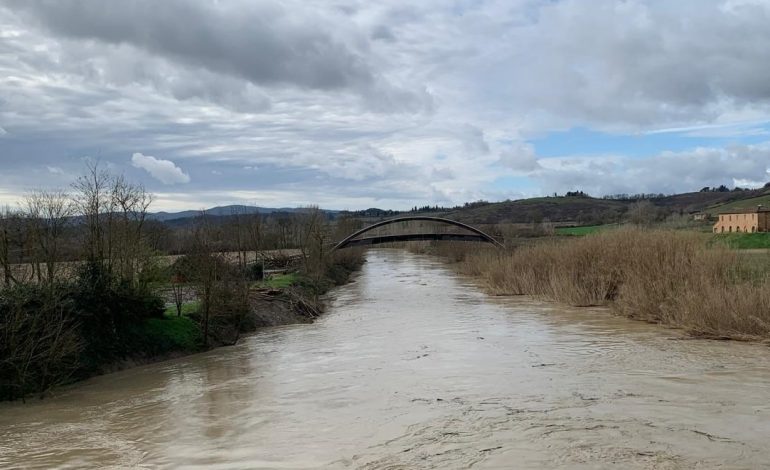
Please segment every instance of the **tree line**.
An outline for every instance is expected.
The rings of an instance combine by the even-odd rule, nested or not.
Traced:
[[[110,172],[94,163],[66,190],[45,190],[28,192],[16,209],[0,210],[0,400],[22,398],[31,393],[44,393],[56,385],[96,374],[127,358],[149,358],[180,350],[195,351],[222,344],[234,344],[243,333],[256,328],[249,309],[256,283],[262,278],[265,262],[287,262],[288,256],[271,254],[274,248],[292,249],[301,284],[298,299],[311,305],[316,304],[321,293],[345,277],[362,261],[359,253],[350,252],[329,257],[330,243],[359,227],[355,221],[344,217],[335,221],[314,206],[290,215],[266,215],[237,210],[227,217],[212,217],[203,213],[188,224],[174,227],[151,219],[149,210],[155,197],[142,186]],[[193,298],[194,310],[182,316],[182,306]],[[176,316],[167,313],[168,304],[176,306]]]

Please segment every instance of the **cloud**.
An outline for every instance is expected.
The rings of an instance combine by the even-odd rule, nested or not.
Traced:
[[[0,123],[14,127],[0,139],[0,187],[21,194],[50,166],[76,175],[79,156],[97,154],[119,172],[137,163],[125,158],[137,149],[165,160],[137,154],[147,172],[133,172],[150,189],[163,189],[160,182],[190,182],[162,200],[191,201],[201,193],[232,201],[260,191],[301,205],[322,200],[351,207],[411,207],[415,204],[439,204],[580,189],[596,194],[619,192],[672,192],[705,186],[766,179],[760,172],[770,113],[770,9],[765,1],[729,0],[662,2],[655,0],[492,0],[481,2],[335,0],[324,2],[230,0],[101,2],[94,0],[0,0]],[[658,150],[618,149],[611,155],[540,158],[529,143],[573,127],[586,128],[591,136],[666,134],[644,142],[673,142],[672,148],[703,148],[671,154]],[[170,162],[184,162],[184,172]]]
[[[152,177],[167,185],[173,184],[186,183],[190,182],[190,177],[172,162],[168,160],[163,160],[150,156],[146,156],[141,153],[133,153],[131,160],[133,166],[147,171]]]
[[[541,168],[535,154],[534,148],[531,144],[521,143],[514,143],[507,146],[501,153],[499,159],[500,164],[515,171],[528,173]]]
[[[256,83],[287,83],[314,88],[336,88],[373,81],[373,73],[362,54],[345,42],[323,17],[281,6],[278,2],[244,3],[217,7],[211,2],[193,2],[170,0],[158,3],[150,0],[139,0],[107,6],[97,2],[77,0],[48,1],[11,3],[23,12],[27,12],[55,33],[74,38],[96,40],[111,44],[130,44],[151,53],[203,68],[246,78]]]
[[[223,3],[203,1],[168,0],[161,2],[138,0],[107,6],[96,2],[77,0],[64,0],[32,2],[8,0],[16,11],[31,23],[40,25],[59,37],[88,42],[90,52],[97,52],[97,60],[117,52],[122,60],[129,59],[135,67],[116,66],[134,78],[145,79],[154,74],[148,63],[157,59],[210,75],[203,83],[191,73],[186,80],[167,84],[179,97],[192,92],[197,96],[226,94],[221,87],[243,87],[239,80],[258,86],[275,87],[290,86],[302,89],[326,91],[350,91],[363,97],[364,101],[385,110],[414,106],[411,101],[430,100],[420,89],[411,90],[394,85],[379,70],[365,33],[345,16],[332,9],[313,8],[305,3],[280,2],[276,1]],[[147,58],[143,63],[130,59],[134,49]],[[210,79],[212,74],[230,80],[230,84]],[[94,43],[111,47],[100,52]],[[159,75],[152,81],[164,81]]]
[[[634,158],[619,156],[543,158],[538,161],[542,169],[532,174],[546,193],[573,190],[582,190],[594,195],[601,195],[625,193],[659,193],[670,194],[689,191],[696,191],[705,186],[716,187],[723,184],[731,187],[735,185],[758,187],[770,179],[770,142],[755,145],[737,145],[724,148],[703,147],[681,152],[666,152],[646,158]]]
[[[645,130],[656,126],[709,122],[748,110],[760,110],[766,117],[770,108],[770,69],[763,64],[770,62],[770,50],[762,45],[770,41],[770,5],[766,2],[736,2],[687,0],[663,3],[652,0],[563,0],[556,2],[490,2],[456,18],[448,17],[432,18],[451,39],[452,46],[440,59],[435,48],[430,58],[456,89],[466,90],[462,102],[472,106],[483,106],[504,120],[506,115],[526,116],[524,125],[535,127],[586,126],[626,130]]]

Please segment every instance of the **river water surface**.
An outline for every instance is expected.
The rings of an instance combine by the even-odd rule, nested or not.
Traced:
[[[295,325],[265,330],[231,347],[99,377],[62,390],[48,400],[0,406],[0,468],[102,467],[129,468],[549,468],[770,468],[770,347],[757,344],[688,340],[677,331],[614,317],[600,309],[572,309],[522,298],[492,298],[468,281],[455,275],[437,260],[396,250],[373,250],[357,280],[330,295],[328,313],[312,325]]]

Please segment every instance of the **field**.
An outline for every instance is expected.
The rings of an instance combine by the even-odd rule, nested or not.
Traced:
[[[733,233],[731,234],[719,234],[714,236],[715,242],[718,244],[724,244],[733,249],[745,250],[748,249],[770,249],[770,233]]]
[[[565,227],[560,227],[555,229],[556,235],[577,236],[583,236],[596,233],[607,229],[611,227],[617,227],[617,225],[595,225],[591,226]]]

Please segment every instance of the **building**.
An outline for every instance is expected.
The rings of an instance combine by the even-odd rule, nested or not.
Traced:
[[[710,214],[705,212],[694,212],[690,214],[693,220],[696,221],[705,221],[709,219],[710,218]]]
[[[713,229],[713,233],[726,233],[735,232],[742,233],[766,232],[770,231],[770,210],[764,208],[760,205],[756,209],[748,210],[736,210],[719,214],[719,218]]]

